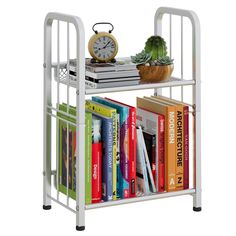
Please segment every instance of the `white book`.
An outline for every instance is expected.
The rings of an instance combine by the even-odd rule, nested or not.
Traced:
[[[150,191],[148,180],[147,171],[146,167],[144,154],[142,146],[142,141],[141,134],[142,136],[142,131],[141,127],[136,129],[137,135],[137,142],[136,149],[137,153],[136,158],[136,169],[137,177],[136,175],[137,187],[137,196],[143,195],[147,195],[151,192]]]
[[[141,109],[142,108],[137,108],[136,111],[136,122],[137,126],[141,126],[145,131],[153,133],[156,135],[156,168],[155,166],[156,172],[156,177],[155,175],[156,183],[156,189],[158,189],[158,158],[159,160],[158,151],[158,129],[159,129],[158,124],[158,114]]]
[[[122,58],[116,58],[116,62],[112,63],[111,62],[103,63],[90,63],[91,59],[86,59],[86,70],[89,71],[97,73],[98,72],[118,71],[136,70],[136,64],[132,63],[131,58],[129,57],[124,57]]]
[[[101,72],[97,73],[91,72],[86,70],[85,75],[92,78],[97,79],[102,79],[115,78],[132,77],[138,77],[139,75],[139,71],[137,70],[124,71],[108,72]]]
[[[156,189],[152,173],[150,164],[147,151],[146,148],[146,147],[143,135],[142,129],[141,127],[138,129],[141,129],[141,148],[142,146],[145,162],[145,164],[147,172],[150,182],[149,185],[150,183],[150,189],[152,192],[156,192]]]
[[[86,89],[87,88],[103,88],[118,87],[127,86],[138,85],[140,82],[140,80],[123,81],[119,82],[113,82],[101,83],[97,83],[87,80],[85,80]]]

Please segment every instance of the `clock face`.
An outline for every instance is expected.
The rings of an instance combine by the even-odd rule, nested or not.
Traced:
[[[104,36],[97,38],[95,42],[94,43],[93,47],[93,51],[96,57],[102,60],[111,59],[109,58],[114,58],[116,53],[116,45],[112,38],[111,38],[107,36]]]

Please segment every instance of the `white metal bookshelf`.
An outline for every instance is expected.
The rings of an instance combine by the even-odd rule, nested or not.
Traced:
[[[83,22],[79,17],[57,13],[50,13],[46,15],[44,26],[44,120],[43,149],[43,209],[47,210],[51,209],[51,201],[58,203],[76,214],[76,230],[85,230],[85,210],[116,205],[138,202],[183,195],[192,195],[193,199],[193,211],[201,211],[201,109],[200,67],[200,24],[197,16],[193,11],[162,7],[156,11],[154,19],[154,35],[162,35],[162,23],[163,15],[169,15],[169,28],[170,54],[171,56],[172,28],[172,16],[176,16],[180,17],[181,31],[181,78],[172,77],[170,81],[161,83],[143,84],[132,86],[95,89],[87,89],[85,86],[85,36]],[[76,177],[76,203],[74,208],[69,205],[69,187],[67,182],[67,199],[65,203],[60,200],[60,193],[58,189],[59,179],[59,150],[56,151],[56,166],[56,170],[52,170],[52,118],[55,118],[57,125],[59,120],[66,122],[67,126],[72,125],[76,126],[76,137],[85,137],[85,99],[86,95],[114,92],[153,89],[155,95],[162,94],[162,88],[170,87],[170,97],[172,97],[172,87],[181,87],[181,100],[183,100],[184,86],[192,86],[193,130],[193,162],[194,166],[193,177],[194,181],[193,188],[185,190],[172,192],[157,193],[146,196],[118,200],[86,205],[85,202],[85,139],[76,139]],[[76,98],[76,117],[69,115],[70,116],[76,118],[76,124],[57,116],[57,112],[64,113],[52,104],[53,70],[54,68],[56,99],[58,105],[60,100],[59,88],[62,83],[67,87],[67,103],[69,105],[70,93],[69,95],[70,87],[75,88]],[[191,21],[192,31],[192,77],[190,80],[183,78],[183,19],[187,18]],[[71,81],[69,74],[69,63],[71,59],[69,51],[70,47],[70,25],[74,25],[76,32],[76,81]],[[67,63],[60,62],[60,22],[66,23],[67,27]],[[57,63],[52,63],[52,23],[56,21],[57,39]],[[55,181],[56,196],[52,195],[52,177]],[[67,181],[69,173],[67,168]],[[67,152],[67,162],[69,160]],[[60,139],[56,136],[57,141]]]

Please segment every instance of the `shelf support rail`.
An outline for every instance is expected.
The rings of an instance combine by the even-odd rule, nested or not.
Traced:
[[[154,19],[154,34],[162,36],[162,19],[164,14],[169,14],[170,16],[169,24],[170,30],[169,36],[170,38],[170,57],[172,54],[172,15],[180,16],[181,20],[180,22],[181,24],[181,80],[183,80],[183,18],[185,17],[189,19],[191,23],[192,27],[192,78],[195,82],[192,88],[192,96],[193,104],[195,108],[194,113],[194,187],[196,191],[193,195],[193,204],[194,210],[201,210],[201,89],[200,82],[201,76],[200,53],[200,23],[198,17],[195,12],[187,10],[165,7],[160,7],[156,12]],[[155,89],[154,94],[157,95],[162,93],[161,89]],[[183,86],[181,86],[181,99],[183,102]],[[170,98],[172,94],[170,90]]]
[[[57,76],[59,81],[60,51],[60,26],[59,22],[67,22],[67,71],[69,71],[70,49],[69,25],[73,24],[76,31],[76,100],[76,167],[76,230],[83,230],[85,227],[85,163],[84,159],[85,153],[85,139],[80,137],[85,137],[85,50],[85,36],[83,22],[79,17],[58,13],[48,13],[45,19],[44,26],[44,101],[43,108],[44,112],[43,139],[44,137],[43,146],[43,171],[44,175],[43,180],[43,201],[44,209],[51,209],[51,199],[59,202],[59,173],[58,169],[59,165],[59,150],[56,151],[57,159],[57,195],[56,199],[51,197],[51,120],[52,116],[50,107],[52,107],[52,30],[52,25],[53,21],[57,21],[57,64],[58,72]],[[69,209],[69,200],[68,167],[67,169],[67,203],[66,205]],[[60,94],[59,82],[57,84],[57,109],[60,102]],[[69,109],[69,80],[68,78],[67,91],[67,113]],[[69,160],[68,155],[68,133],[69,123],[67,120],[67,165]],[[56,116],[57,122],[57,129],[58,127],[59,117]],[[58,135],[55,139],[59,140]]]

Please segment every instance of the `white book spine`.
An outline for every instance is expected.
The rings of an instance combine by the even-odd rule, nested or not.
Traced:
[[[147,172],[145,162],[142,146],[141,135],[142,131],[141,127],[137,129],[136,128],[137,136],[137,167],[136,165],[137,170],[141,175],[142,173],[143,179],[141,184],[143,187],[143,192],[146,196],[147,195],[150,193],[150,188],[149,188]],[[137,182],[138,184],[138,179]],[[140,194],[139,192],[138,195]]]
[[[158,114],[151,112],[138,108],[137,107],[136,114],[137,112],[137,116],[136,123],[137,121],[137,126],[141,126],[145,129],[143,130],[154,133],[156,136],[156,175],[155,177],[156,181],[156,189],[158,190],[158,169],[158,161],[159,157],[158,152],[159,148],[158,143],[159,138],[158,135],[159,126],[158,122],[159,118]]]
[[[150,164],[147,151],[146,148],[146,147],[142,131],[141,127],[140,126],[141,132],[141,145],[143,150],[144,156],[147,172],[149,176],[151,188],[152,188],[152,192],[156,192],[156,188],[155,186],[153,177]]]

